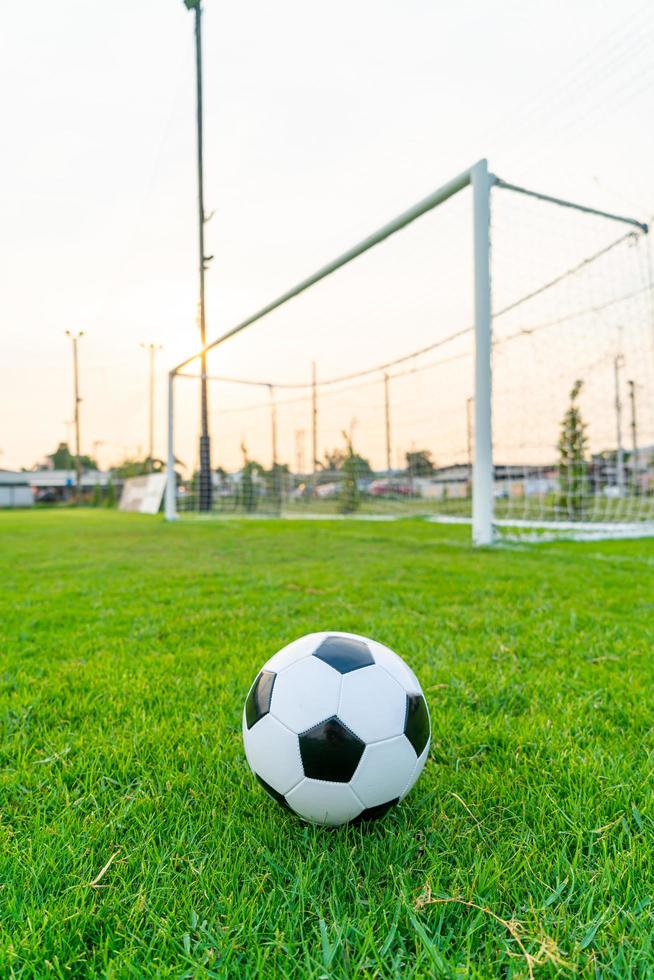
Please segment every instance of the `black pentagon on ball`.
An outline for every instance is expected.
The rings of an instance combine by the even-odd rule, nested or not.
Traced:
[[[408,694],[407,699],[407,704],[404,731],[405,735],[411,743],[417,755],[420,756],[428,742],[430,733],[430,721],[427,707],[424,697],[420,694]]]
[[[340,673],[344,674],[363,667],[374,665],[375,661],[369,648],[363,641],[347,637],[328,636],[312,655],[323,661]]]
[[[362,811],[352,822],[355,825],[376,820],[384,816],[393,806],[399,802],[399,796],[385,803],[370,807]]]
[[[366,745],[338,719],[334,716],[311,728],[299,736],[300,751],[304,772],[307,777],[319,780],[334,782],[348,782],[354,775]]]
[[[276,676],[273,672],[263,670],[259,674],[251,688],[246,700],[245,710],[246,722],[248,730],[265,715],[269,713],[274,684]]]
[[[277,791],[264,780],[259,775],[255,773],[256,778],[266,792],[278,803],[285,808],[289,810],[291,809],[288,803],[283,795]]]

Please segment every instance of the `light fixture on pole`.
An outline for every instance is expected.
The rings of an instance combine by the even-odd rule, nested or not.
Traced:
[[[79,505],[81,492],[81,470],[80,447],[80,406],[81,400],[79,392],[78,349],[78,342],[84,334],[84,331],[79,331],[76,335],[66,329],[66,335],[72,340],[74,377],[74,415],[76,446],[75,448],[76,462],[76,500]]]

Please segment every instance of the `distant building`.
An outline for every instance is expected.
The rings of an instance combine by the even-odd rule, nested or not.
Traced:
[[[470,469],[467,464],[452,464],[452,465],[435,469],[432,475],[412,478],[413,492],[422,497],[433,499],[450,499],[465,498],[469,495],[471,483],[470,475]]]
[[[528,496],[541,496],[556,490],[557,484],[557,469],[553,466],[495,464],[494,470],[494,497],[518,498]],[[413,492],[419,496],[435,499],[454,499],[467,497],[471,494],[472,484],[472,468],[467,464],[454,464],[449,466],[438,468],[429,477],[414,477],[413,482]]]
[[[29,507],[33,505],[33,495],[29,480],[31,474],[4,470],[0,470],[0,508]]]
[[[68,500],[74,495],[76,484],[76,470],[63,470],[47,469],[34,471],[23,474],[28,480],[36,502],[55,502]],[[97,487],[105,489],[110,479],[110,475],[101,471],[92,470],[81,473],[81,492],[91,492]]]

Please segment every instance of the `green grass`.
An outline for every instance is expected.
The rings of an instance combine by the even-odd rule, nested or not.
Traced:
[[[467,530],[418,523],[178,522],[111,513],[67,512],[0,514],[2,670],[0,821],[0,977],[503,977],[534,976],[647,977],[654,975],[653,738],[654,542],[555,544],[472,553]],[[240,729],[242,701],[259,667],[278,647],[304,632],[331,628],[371,634],[402,653],[416,669],[430,702],[434,743],[425,772],[411,796],[382,821],[368,827],[327,830],[303,824],[280,809],[257,787],[243,757]]]

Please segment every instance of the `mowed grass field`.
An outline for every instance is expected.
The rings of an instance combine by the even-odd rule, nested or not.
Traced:
[[[654,754],[654,543],[644,541],[507,547],[473,553],[466,530],[411,522],[178,522],[107,512],[0,513],[1,610],[0,977],[522,977],[526,976],[647,977],[654,975],[654,871],[652,775]],[[325,628],[372,634],[405,656],[419,675],[430,705],[434,739],[426,770],[410,797],[376,824],[332,830],[302,824],[264,795],[247,768],[240,741],[243,698],[262,663],[283,644],[304,633]]]

